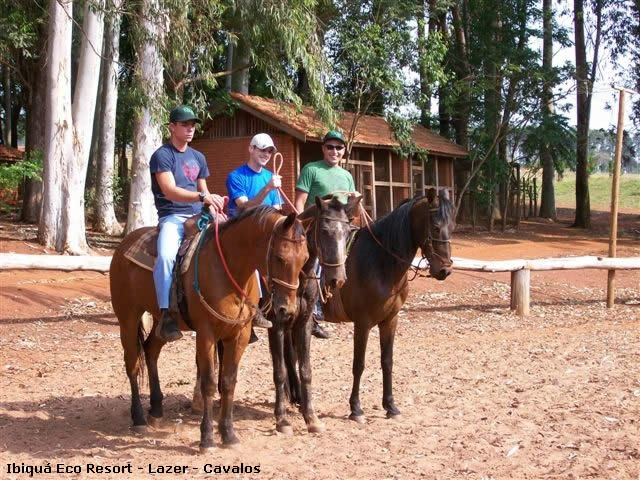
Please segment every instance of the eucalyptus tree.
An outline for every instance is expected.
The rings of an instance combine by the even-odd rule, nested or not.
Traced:
[[[410,22],[414,16],[414,2],[399,2],[391,0],[374,0],[366,1],[340,0],[335,2],[335,7],[340,13],[331,20],[326,36],[326,47],[329,59],[333,66],[333,75],[328,79],[329,89],[339,101],[343,110],[354,113],[353,120],[347,133],[347,156],[354,142],[358,121],[366,114],[383,114],[386,108],[391,110],[407,102],[410,94],[410,85],[406,84],[404,79],[406,72],[415,64],[416,46],[411,37]]]
[[[77,77],[72,104],[71,93],[71,60],[73,13],[74,2],[50,1],[49,6],[48,51],[45,129],[46,128],[43,185],[43,205],[38,234],[41,243],[58,251],[74,254],[84,253],[88,248],[85,231],[84,189],[97,92],[98,77],[95,73],[99,64],[103,33],[103,21],[99,1],[96,8],[87,1],[84,5],[83,35],[81,43]]]
[[[105,25],[105,31],[103,55],[101,103],[98,133],[94,131],[94,136],[98,136],[98,151],[96,183],[96,205],[94,219],[94,226],[98,231],[112,235],[118,235],[122,233],[122,229],[115,215],[113,186],[115,147],[115,126],[118,91],[120,23],[122,0],[107,0],[106,8],[107,14]]]
[[[25,145],[27,157],[40,162],[44,148],[44,113],[46,84],[45,80],[46,62],[46,10],[44,1],[22,0],[0,0],[0,32],[0,62],[6,70],[12,72],[14,86],[18,87],[23,94],[22,105],[26,114]],[[23,186],[23,201],[21,220],[35,223],[39,219],[42,185],[38,175],[26,179]]]

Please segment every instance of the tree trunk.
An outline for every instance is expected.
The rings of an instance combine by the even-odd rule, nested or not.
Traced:
[[[102,84],[101,110],[98,144],[96,196],[96,206],[94,226],[98,231],[112,235],[118,235],[122,234],[122,228],[118,222],[114,211],[113,196],[114,163],[115,151],[115,129],[118,88],[117,84],[118,76],[120,17],[119,13],[113,13],[106,23],[104,57]],[[110,5],[115,11],[120,8],[122,0],[110,0]]]
[[[416,17],[417,23],[417,43],[419,72],[420,94],[419,106],[420,110],[420,124],[426,128],[430,128],[431,91],[431,86],[428,81],[428,74],[427,65],[425,59],[426,56],[427,42],[425,30],[427,27],[427,20],[425,4],[425,0],[420,0],[417,4],[417,13]],[[431,21],[428,25],[431,26]]]
[[[25,74],[29,80],[25,83],[26,95],[26,130],[25,149],[28,154],[43,155],[45,148],[45,108],[47,84],[46,77],[47,54],[46,49],[47,28],[46,24],[40,24],[38,28],[38,39],[37,58],[30,59],[27,63]],[[20,220],[29,223],[38,223],[40,216],[42,201],[42,181],[35,179],[26,179],[23,185],[23,199]]]
[[[72,2],[62,5],[54,0],[50,5],[48,89],[47,93],[46,142],[43,211],[39,232],[40,240],[44,245],[73,254],[81,254],[87,251],[84,210],[84,193],[89,145],[91,140],[97,85],[96,72],[100,56],[93,50],[101,51],[102,39],[102,14],[91,10],[87,4],[84,15],[82,44],[73,104],[70,97],[71,69]]]
[[[67,4],[66,10],[58,1],[50,1],[49,5],[48,52],[45,128],[45,149],[43,183],[43,207],[38,234],[40,242],[47,247],[52,247],[59,251],[63,250],[65,240],[62,234],[63,196],[68,193],[63,191],[63,178],[65,174],[65,162],[73,156],[71,101],[70,95],[71,65],[70,56],[72,37],[72,22],[71,18],[72,4]]]
[[[11,79],[10,70],[8,66],[3,67],[3,96],[4,118],[4,141],[5,145],[12,145],[12,130],[13,132],[12,123],[12,110],[11,106],[12,102],[11,95]]]
[[[469,61],[468,42],[468,37],[462,15],[458,6],[454,4],[451,8],[455,38],[455,44],[457,52],[454,59],[454,66],[457,78],[460,88],[455,102],[454,123],[456,138],[457,143],[467,149],[469,148],[469,123],[471,99],[471,70]],[[466,7],[466,2],[463,2],[461,6]]]
[[[588,160],[588,140],[590,117],[591,97],[596,70],[598,63],[598,52],[600,43],[602,4],[601,0],[595,0],[594,11],[596,18],[595,38],[593,50],[593,58],[591,62],[591,74],[589,74],[586,53],[584,25],[584,9],[583,0],[574,0],[574,18],[577,94],[577,136],[576,159],[576,211],[573,227],[590,228],[590,208]]]
[[[231,91],[243,94],[249,94],[249,68],[244,68],[233,72],[231,82]],[[235,69],[250,63],[249,49],[245,39],[239,36],[237,43],[233,49],[233,68]]]
[[[157,214],[151,189],[150,159],[153,153],[160,145],[162,139],[159,123],[153,116],[153,107],[158,104],[163,90],[163,69],[160,51],[163,40],[163,26],[159,22],[159,0],[143,0],[139,14],[142,33],[137,49],[138,58],[134,81],[145,99],[145,103],[134,118],[133,158],[131,176],[130,194],[127,224],[124,233],[129,233],[138,228],[157,224]]]
[[[550,126],[550,117],[554,109],[553,99],[552,70],[553,42],[552,33],[552,0],[543,0],[543,66],[544,82],[542,95],[543,123],[543,131]],[[551,150],[548,142],[544,138],[540,150],[540,154],[543,171],[540,213],[540,217],[545,218],[556,219],[555,193],[553,181],[555,174],[555,168]]]
[[[30,102],[27,109],[27,128],[26,149],[28,153],[45,152],[45,121],[46,81],[46,77],[41,72],[45,72],[46,52],[42,52],[36,68],[34,70],[29,94]],[[43,185],[41,180],[33,179],[27,179],[24,183],[22,208],[21,215],[21,220],[30,223],[36,223],[39,221],[42,202],[42,189]]]
[[[85,226],[85,208],[84,199],[86,179],[96,106],[103,37],[104,20],[102,12],[103,2],[99,1],[95,11],[88,2],[85,6],[82,30],[83,32],[72,110],[74,133],[74,155],[72,160],[68,161],[65,181],[67,192],[63,216],[66,250],[74,254],[86,253],[87,248]]]

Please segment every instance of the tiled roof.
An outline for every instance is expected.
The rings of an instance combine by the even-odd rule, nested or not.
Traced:
[[[9,161],[13,161],[13,162],[21,160],[24,156],[24,152],[15,148],[8,146],[4,145],[0,145],[0,160]]]
[[[306,105],[300,113],[292,105],[278,102],[272,99],[256,96],[244,95],[237,93],[231,93],[232,98],[239,103],[240,108],[261,118],[277,127],[283,128],[286,132],[304,141],[320,141],[327,129],[325,125],[316,118],[314,110]],[[358,122],[354,144],[356,146],[368,146],[393,147],[398,145],[394,138],[388,122],[383,117],[364,115]],[[413,137],[415,144],[431,153],[457,157],[465,157],[469,154],[464,148],[433,132],[417,124],[413,132]],[[355,114],[344,111],[339,122],[339,126],[345,134],[349,131]]]

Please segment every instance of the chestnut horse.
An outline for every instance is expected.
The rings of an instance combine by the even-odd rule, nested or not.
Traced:
[[[267,273],[272,295],[272,306],[280,322],[295,312],[298,278],[302,267],[308,258],[304,228],[294,213],[286,217],[272,207],[258,206],[247,210],[219,227],[220,245],[231,275],[247,295],[246,299],[236,290],[225,271],[210,227],[207,233],[198,259],[193,261],[184,275],[184,286],[192,329],[196,331],[196,359],[201,375],[201,387],[204,403],[201,431],[200,450],[204,452],[214,447],[212,420],[212,402],[215,391],[214,364],[216,340],[221,340],[224,347],[224,355],[220,366],[221,384],[221,407],[218,428],[225,445],[239,442],[233,427],[233,399],[239,362],[248,343],[255,306],[258,302],[258,291],[255,273],[256,268]],[[131,385],[131,412],[134,428],[144,430],[147,423],[140,400],[137,377],[144,369],[142,358],[146,360],[149,377],[151,406],[149,422],[153,424],[159,421],[163,415],[161,390],[158,375],[157,360],[164,343],[155,335],[155,325],[160,315],[151,272],[129,261],[124,255],[131,244],[152,227],[146,227],[134,231],[125,238],[114,254],[110,270],[110,280],[112,305],[119,322],[127,374]],[[141,320],[144,311],[151,313],[154,319],[154,326],[145,341]],[[194,283],[197,272],[201,292],[197,292]],[[181,322],[181,329],[186,330],[189,326]]]
[[[324,306],[325,320],[336,323],[354,322],[353,384],[350,399],[350,419],[362,423],[366,422],[359,398],[360,379],[364,369],[366,349],[370,330],[375,326],[379,327],[383,383],[382,405],[389,419],[401,414],[395,405],[392,390],[393,344],[398,321],[397,314],[407,299],[409,287],[408,271],[419,247],[429,263],[429,274],[440,281],[446,279],[452,271],[450,237],[455,225],[455,209],[445,193],[436,196],[434,188],[426,195],[406,201],[386,216],[359,230],[348,254],[346,266],[347,280],[341,289]],[[292,399],[300,398],[295,362],[287,362],[287,371],[290,381]],[[304,346],[296,345],[293,337],[295,350],[302,351]]]
[[[287,376],[285,364],[284,337],[288,338],[287,345],[294,344],[298,349],[296,353],[286,352],[290,359],[293,354],[298,358],[299,373],[301,382],[298,386],[300,409],[309,432],[322,432],[325,426],[318,420],[312,405],[310,353],[310,345],[313,308],[319,298],[321,287],[324,295],[331,295],[344,284],[347,277],[345,272],[346,246],[350,230],[350,222],[359,207],[362,197],[350,197],[345,206],[336,197],[328,196],[321,200],[317,196],[315,203],[297,217],[307,226],[307,242],[310,256],[300,275],[300,285],[297,292],[298,310],[290,322],[286,324],[278,323],[269,330],[269,345],[273,363],[276,398],[275,406],[276,428],[279,432],[289,434],[293,432],[291,425],[288,420],[285,401]],[[322,283],[317,277],[315,271],[316,258],[322,267]]]

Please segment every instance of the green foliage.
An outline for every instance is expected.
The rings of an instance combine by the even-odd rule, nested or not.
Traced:
[[[394,137],[399,144],[399,148],[393,148],[394,152],[401,156],[410,158],[417,157],[423,162],[428,160],[428,151],[416,145],[412,135],[417,119],[407,118],[394,113],[387,113],[386,117],[391,127]]]
[[[407,3],[388,0],[368,1],[341,0],[335,2],[336,9],[341,13],[330,22],[326,43],[329,58],[334,68],[334,75],[329,78],[329,90],[340,100],[343,110],[383,114],[386,107],[391,108],[404,104],[409,96],[409,90],[405,82],[405,73],[408,68],[415,66],[416,46],[411,36],[409,23],[412,18],[412,12]],[[424,61],[433,61],[432,57]]]
[[[0,165],[0,190],[16,190],[25,179],[35,179],[40,180],[43,166],[43,153],[39,151],[31,151],[24,160],[12,164],[4,165]]]
[[[32,50],[38,40],[38,27],[43,21],[46,8],[46,2],[29,0],[0,0],[0,42],[0,58],[4,64],[14,65],[16,51],[26,58],[30,58],[36,54]]]
[[[540,160],[540,149],[544,142],[549,146],[554,163],[555,171],[562,175],[566,169],[575,170],[576,160],[576,129],[568,124],[568,118],[562,115],[551,115],[537,125],[528,126],[515,132],[514,137],[520,137],[522,142],[519,149],[520,156],[515,159],[521,163],[535,167],[541,167]]]

